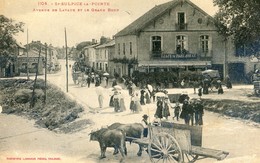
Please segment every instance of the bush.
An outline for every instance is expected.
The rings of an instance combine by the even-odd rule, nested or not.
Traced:
[[[33,108],[30,107],[32,89],[35,82],[31,80],[29,81],[21,79],[8,79],[6,80],[0,80],[0,87],[1,89],[0,96],[4,98],[0,101],[0,103],[3,107],[3,113],[10,114],[22,115],[31,118],[35,119],[37,124],[43,127],[46,127],[51,130],[59,128],[63,125],[73,121],[77,118],[79,113],[83,111],[83,107],[79,105],[74,101],[68,98],[60,89],[53,85],[48,84],[47,89],[47,97],[45,105],[42,96],[43,98],[44,80],[38,79],[36,83],[36,88],[35,92],[36,92],[37,99]]]

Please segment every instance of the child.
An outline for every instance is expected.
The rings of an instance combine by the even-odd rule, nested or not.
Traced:
[[[176,102],[176,104],[174,108],[174,115],[173,120],[176,116],[177,121],[179,121],[179,117],[180,107],[179,102]]]

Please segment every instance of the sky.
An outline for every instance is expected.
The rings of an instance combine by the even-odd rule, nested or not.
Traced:
[[[83,41],[90,41],[93,39],[99,40],[101,36],[110,37],[110,38],[125,27],[148,11],[156,5],[158,5],[169,1],[171,0],[0,0],[0,13],[18,22],[25,22],[24,31],[15,36],[18,42],[21,42],[24,46],[27,42],[27,30],[28,32],[28,42],[40,40],[39,41],[61,47],[65,45],[65,29],[66,27],[67,39],[67,46],[74,46]],[[213,0],[190,0],[196,5],[212,16],[216,13],[217,7],[213,7]]]

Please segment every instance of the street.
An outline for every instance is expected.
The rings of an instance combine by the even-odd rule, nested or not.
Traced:
[[[155,104],[149,104],[144,106],[142,112],[133,114],[129,111],[130,98],[127,91],[123,90],[127,111],[114,114],[113,108],[108,107],[111,89],[107,89],[104,93],[105,97],[104,102],[104,107],[100,110],[98,106],[98,101],[93,83],[90,88],[74,85],[71,76],[71,69],[69,69],[69,90],[67,94],[83,106],[85,110],[77,120],[88,119],[92,120],[95,124],[79,132],[71,134],[60,134],[52,132],[44,128],[40,128],[34,125],[34,121],[12,115],[0,114],[0,162],[28,162],[29,159],[40,161],[46,159],[50,162],[118,162],[120,159],[120,155],[113,156],[113,149],[107,149],[107,158],[100,161],[98,158],[100,154],[98,142],[90,142],[88,134],[93,130],[112,124],[114,122],[128,123],[141,122],[143,114],[148,114],[151,122],[155,111]],[[204,116],[203,135],[203,147],[228,151],[230,155],[224,160],[218,162],[233,163],[256,163],[260,161],[260,146],[259,139],[260,131],[259,126],[251,122],[221,116],[218,114],[206,111]],[[61,61],[62,69],[58,74],[48,74],[48,81],[60,87],[66,93],[66,81],[65,60]],[[146,152],[139,158],[136,154],[138,148],[136,144],[131,145],[127,142],[128,153],[125,162],[149,162],[149,158]],[[211,94],[206,97],[210,97],[245,100],[243,96],[234,96],[234,92],[240,91],[253,86],[234,86],[233,90],[228,90],[222,95]],[[209,163],[218,161],[213,159],[206,159],[197,161],[199,163]],[[198,96],[193,93],[193,89],[185,89],[189,94],[191,98]],[[169,89],[169,92],[181,93],[184,89]],[[93,113],[98,110],[100,113]],[[173,111],[170,112],[173,116]],[[178,123],[183,123],[182,120]],[[71,60],[69,64],[73,62]]]

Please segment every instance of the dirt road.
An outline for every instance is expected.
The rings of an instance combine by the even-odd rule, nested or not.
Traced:
[[[130,123],[135,122],[140,122],[143,114],[149,114],[152,122],[155,109],[155,104],[144,105],[142,113],[132,114],[129,110],[119,113],[114,113],[112,108],[108,108],[109,94],[109,88],[104,93],[105,95],[104,104],[106,104],[102,110],[95,114],[91,112],[98,107],[97,96],[93,85],[91,88],[75,86],[70,77],[69,84],[69,96],[85,106],[85,110],[80,116],[78,120],[87,119],[91,119],[95,124],[79,132],[71,134],[58,134],[42,128],[38,128],[34,125],[34,121],[11,115],[0,114],[0,162],[27,162],[32,158],[36,162],[43,162],[44,158],[50,162],[117,162],[121,159],[119,155],[115,156],[112,155],[113,149],[107,149],[107,159],[99,160],[100,151],[98,143],[89,141],[89,133],[93,130],[110,124],[114,122]],[[203,135],[203,147],[218,149],[230,152],[229,156],[222,162],[231,163],[255,163],[260,161],[260,146],[259,141],[260,129],[252,123],[220,116],[217,114],[209,112],[205,112],[204,118]],[[136,156],[138,148],[136,144],[127,144],[128,151],[128,155],[125,162],[149,162],[148,154],[144,153],[141,157]],[[65,91],[65,74],[64,65],[62,71],[58,74],[48,75],[48,80],[53,83],[60,86]],[[243,92],[248,86],[238,86],[230,90],[224,90],[226,98],[244,98],[236,96],[237,91]],[[129,108],[130,99],[126,91],[122,91],[125,97],[126,107]],[[196,162],[201,163],[213,163],[218,161],[211,159],[204,159]],[[193,89],[184,89],[189,93],[191,97],[196,96],[192,93]],[[184,90],[179,89],[169,90],[169,92],[181,92]],[[208,97],[213,96],[217,98],[223,98],[224,96],[209,95]]]

